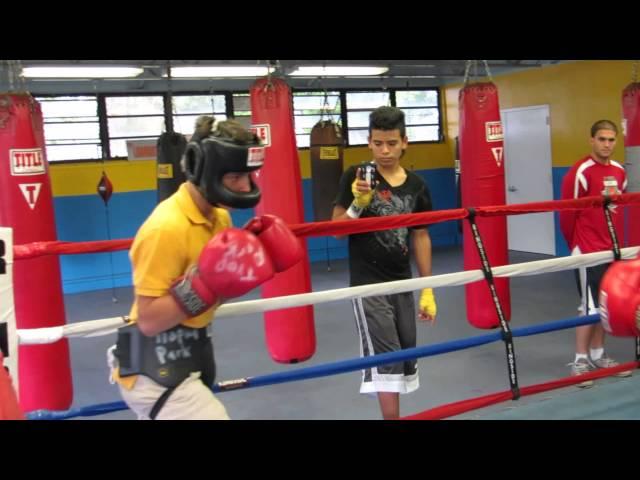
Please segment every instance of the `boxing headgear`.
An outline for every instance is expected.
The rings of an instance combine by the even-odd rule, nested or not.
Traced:
[[[252,172],[262,167],[264,160],[264,148],[256,135],[253,143],[247,144],[238,143],[234,139],[210,135],[203,138],[196,136],[188,144],[185,151],[184,167],[187,180],[195,184],[208,202],[212,205],[220,204],[235,208],[253,208],[259,201],[262,193],[252,179],[250,180],[251,192],[239,192],[231,191],[223,185],[222,178],[226,173],[235,172]]]
[[[607,270],[601,282],[599,300],[601,321],[604,329],[609,333],[616,336],[640,336],[640,259],[614,262]]]

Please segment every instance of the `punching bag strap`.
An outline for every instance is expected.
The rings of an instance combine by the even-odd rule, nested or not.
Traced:
[[[166,115],[164,119],[165,121],[165,131],[169,133],[174,133],[174,128],[173,119],[176,114],[176,109],[175,105],[173,101],[173,84],[172,69],[171,60],[167,60],[167,64],[166,68],[167,72],[167,94],[164,98],[165,103],[164,108],[165,112],[168,111],[172,112],[172,115]]]
[[[4,257],[5,257],[6,251],[5,241],[1,239],[0,240],[0,275],[2,275],[6,274],[6,261]]]
[[[474,69],[473,76],[478,77],[478,70],[477,68],[478,64],[478,60],[467,60],[465,66],[465,70],[464,77],[463,86],[467,85],[469,81],[470,71],[471,67],[475,68]],[[493,82],[492,75],[491,75],[488,63],[486,60],[482,60],[486,71],[486,76],[488,77],[490,82]]]
[[[604,196],[603,209],[605,216],[609,233],[611,237],[613,248],[614,261],[618,261],[621,260],[621,256],[618,239],[613,224],[610,211],[609,206],[612,202],[610,197],[606,194]],[[635,357],[636,361],[640,361],[640,337],[635,337]]]
[[[26,93],[27,91],[25,77],[22,76],[22,65],[20,60],[0,60],[0,81],[6,81],[9,93]]]
[[[621,256],[618,239],[613,224],[610,211],[609,206],[612,202],[610,197],[605,194],[604,197],[603,207],[604,213],[606,220],[609,233],[611,237],[613,249],[614,261],[619,261],[621,258]]]
[[[8,323],[4,321],[0,323],[0,351],[6,358],[9,354],[8,337]],[[0,240],[0,275],[6,274],[6,263],[4,258],[5,254],[5,244],[4,240]]]
[[[467,208],[468,214],[467,220],[469,221],[474,240],[476,246],[480,257],[482,270],[490,291],[496,310],[502,332],[502,338],[505,343],[509,376],[509,382],[513,400],[517,400],[520,396],[517,376],[515,352],[512,333],[508,323],[505,318],[503,311],[496,289],[492,271],[476,222],[476,212],[474,208]]]
[[[0,353],[5,357],[9,357],[9,346],[8,335],[9,337],[8,328],[8,324],[5,322],[0,323]]]
[[[267,80],[263,88],[263,92],[267,92],[274,89],[274,84],[272,81],[272,76],[274,68],[272,63],[270,62],[272,61],[267,61],[267,77],[266,75]]]

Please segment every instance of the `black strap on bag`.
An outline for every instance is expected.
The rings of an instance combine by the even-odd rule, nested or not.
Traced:
[[[163,393],[158,399],[150,411],[149,416],[151,420],[155,420],[160,411],[173,392],[177,387],[171,387],[166,389]]]
[[[621,254],[618,240],[617,235],[615,231],[609,208],[609,206],[612,202],[610,197],[607,195],[604,196],[603,208],[608,230],[612,241],[612,248],[614,257],[614,261],[619,261],[621,258]]]
[[[8,330],[8,324],[5,322],[0,323],[0,351],[5,358],[9,356]]]
[[[605,194],[604,196],[603,209],[607,225],[608,231],[610,235],[612,242],[612,248],[614,259],[614,261],[621,261],[621,255],[618,238],[614,227],[609,208],[609,206],[612,202],[610,197]],[[640,337],[635,337],[635,360],[640,362]]]
[[[476,213],[474,208],[468,208],[469,216],[467,217],[481,261],[481,267],[486,281],[489,287],[499,320],[500,327],[502,331],[502,339],[505,343],[509,376],[508,376],[513,400],[520,398],[520,392],[518,384],[516,365],[516,360],[512,333],[508,323],[505,318],[501,304],[496,289],[492,271],[475,219]]]
[[[8,326],[7,322],[2,322],[4,323],[0,323],[0,350],[5,358],[9,356],[8,335]],[[5,242],[2,240],[0,240],[0,274],[6,274],[6,263],[4,258],[5,254]]]
[[[6,253],[5,250],[5,244],[4,240],[0,240],[0,274],[6,274],[6,264],[5,257],[4,259]]]

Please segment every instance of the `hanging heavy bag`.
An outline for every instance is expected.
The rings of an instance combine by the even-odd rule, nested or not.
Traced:
[[[186,180],[185,176],[180,164],[182,156],[186,148],[187,141],[183,134],[173,132],[163,132],[157,140],[157,198],[159,202],[167,198],[177,191],[179,185]]]
[[[334,200],[338,193],[339,180],[343,172],[343,138],[339,125],[330,120],[320,120],[312,129],[310,135],[310,146],[312,193],[314,220],[319,221],[331,220]]]

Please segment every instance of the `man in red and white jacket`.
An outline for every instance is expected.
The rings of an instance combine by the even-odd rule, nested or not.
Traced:
[[[561,195],[563,199],[624,193],[627,185],[626,175],[623,165],[611,159],[616,143],[618,131],[616,125],[608,120],[599,120],[591,128],[591,153],[572,166],[563,178]],[[560,227],[572,255],[582,254],[612,249],[613,247],[605,216],[600,206],[573,211],[560,211]],[[572,375],[581,375],[597,368],[607,368],[618,364],[604,353],[604,343],[605,331],[600,323],[576,328],[576,355],[572,367]],[[598,314],[598,291],[603,276],[610,264],[605,264],[576,270],[576,279],[581,300],[580,311],[585,314]],[[623,245],[624,225],[624,215],[622,209],[610,204],[609,208],[619,244]],[[577,385],[581,387],[590,387],[594,383],[589,380]],[[631,376],[631,371],[617,373],[617,376]]]

